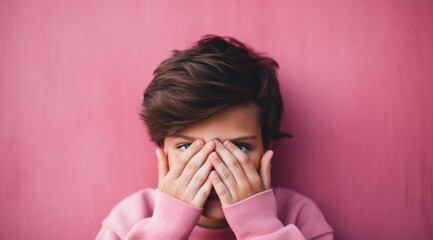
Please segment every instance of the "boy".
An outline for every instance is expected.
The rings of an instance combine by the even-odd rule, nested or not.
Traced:
[[[333,239],[332,230],[315,204],[307,198],[291,190],[271,187],[271,161],[273,153],[270,149],[272,141],[289,136],[279,130],[282,108],[282,101],[276,75],[277,63],[272,59],[258,54],[235,39],[215,36],[206,36],[190,49],[175,52],[172,57],[162,62],[154,73],[154,78],[145,91],[141,116],[148,128],[151,138],[159,147],[156,152],[158,160],[158,189],[144,189],[126,198],[115,207],[104,221],[97,239],[317,239],[324,240]]]

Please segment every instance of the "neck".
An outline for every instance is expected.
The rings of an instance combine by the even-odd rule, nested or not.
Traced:
[[[198,225],[202,227],[212,229],[216,229],[225,228],[229,226],[226,220],[224,219],[219,220],[211,219],[207,218],[203,216],[201,216],[198,222]]]

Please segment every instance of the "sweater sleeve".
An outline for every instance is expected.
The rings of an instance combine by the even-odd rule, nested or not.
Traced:
[[[121,240],[121,238],[110,229],[104,226],[102,226],[102,227],[97,236],[96,235],[96,240]]]
[[[250,240],[257,239],[272,240],[277,239],[300,240],[305,240],[305,238],[298,228],[293,223],[285,226],[282,223],[277,217],[277,211],[275,198],[272,189],[270,189],[252,196],[230,206],[222,208],[228,222],[235,234],[237,239],[246,239]]]
[[[104,225],[98,234],[96,240],[139,239],[171,239],[169,240],[176,239],[176,240],[187,239],[197,223],[202,211],[202,209],[194,207],[169,195],[157,190],[155,197],[155,206],[153,214],[151,217],[141,219],[131,226],[127,227],[130,229],[123,237],[122,234],[116,234],[115,228],[124,224],[122,221],[127,222],[129,220],[124,218],[128,216],[128,213],[123,213],[123,220],[117,220],[120,222],[109,221],[109,226]]]

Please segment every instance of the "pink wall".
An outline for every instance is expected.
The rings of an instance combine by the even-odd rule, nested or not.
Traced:
[[[433,233],[433,14],[432,1],[379,0],[363,1],[332,0],[326,1],[113,1],[16,1],[0,1],[0,239],[93,239],[100,226],[100,222],[117,201],[140,188],[156,186],[155,147],[150,143],[137,115],[143,90],[151,78],[152,69],[175,48],[185,48],[204,34],[211,33],[234,36],[277,59],[281,66],[280,76],[285,103],[284,130],[294,133],[295,139],[280,141],[274,168],[274,185],[291,187],[315,199],[336,231],[337,239],[433,239]]]

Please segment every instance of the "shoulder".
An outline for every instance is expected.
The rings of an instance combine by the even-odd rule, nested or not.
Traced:
[[[331,227],[327,222],[319,207],[309,198],[293,190],[285,188],[273,188],[277,206],[277,211],[278,217],[285,225],[290,224],[295,224],[301,231],[307,239],[311,239],[320,235],[327,233],[332,233],[333,231]]]
[[[121,236],[125,231],[127,232],[135,223],[144,218],[152,217],[154,206],[155,193],[156,191],[155,189],[147,188],[138,191],[128,196],[115,205],[106,218],[104,219],[102,224],[106,227],[110,229],[117,234]]]

